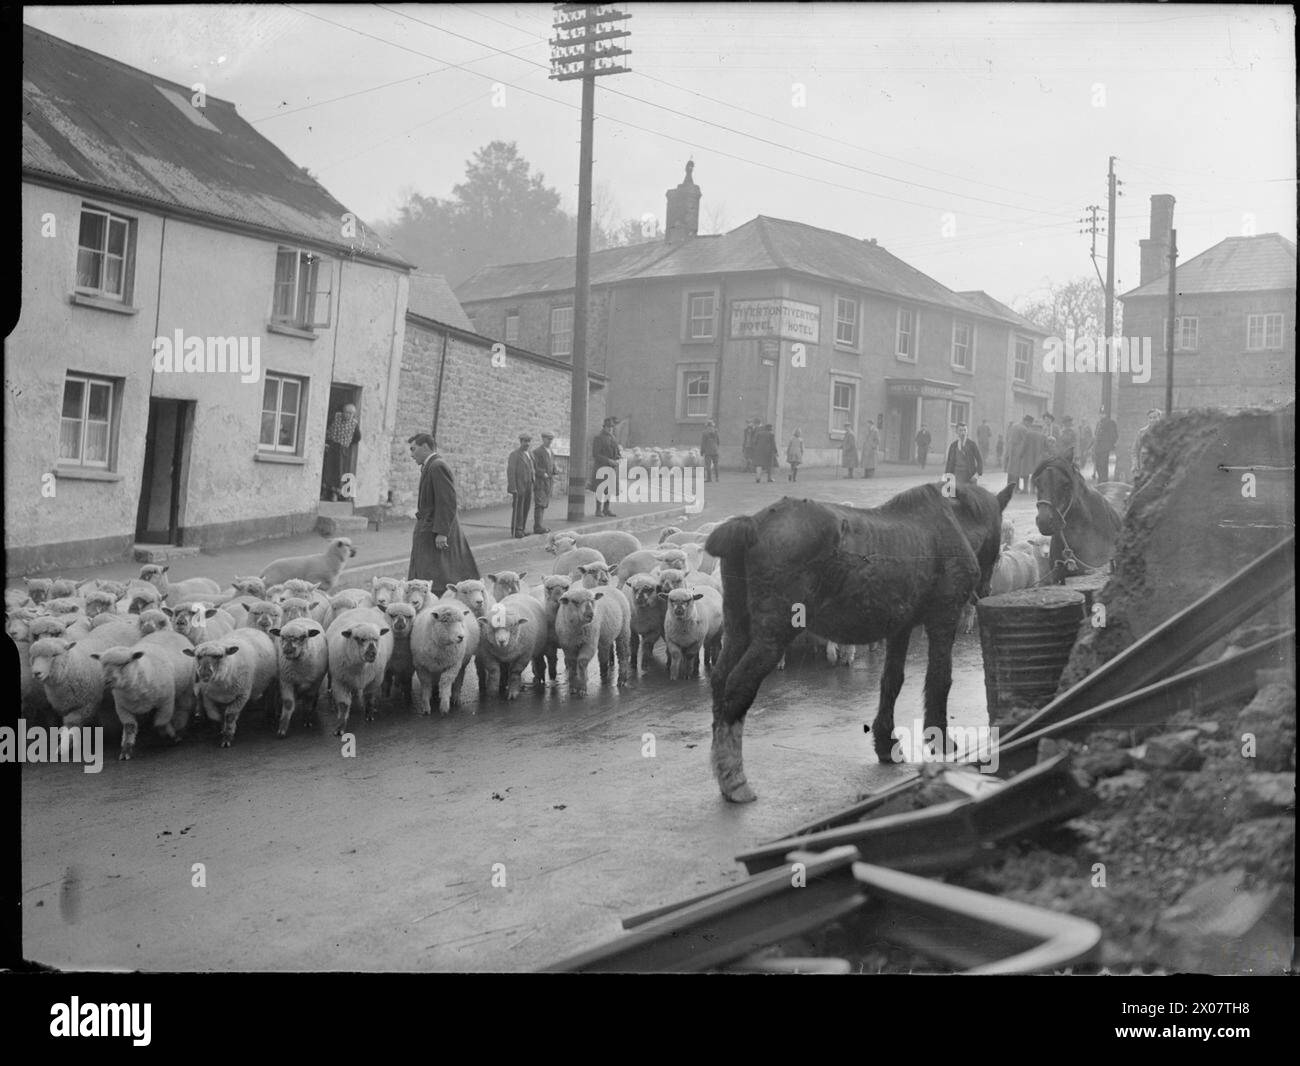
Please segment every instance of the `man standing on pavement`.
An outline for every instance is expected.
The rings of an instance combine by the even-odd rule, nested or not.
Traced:
[[[918,461],[921,468],[925,469],[929,449],[932,442],[932,438],[926,426],[924,424],[916,435],[915,440]]]
[[[1024,480],[1026,490],[1028,479],[1036,465],[1029,465],[1028,448],[1033,420],[1031,415],[1025,414],[1021,423],[1012,426],[1008,434],[1006,457],[1007,484],[1015,486],[1013,494],[1022,490],[1021,481]]]
[[[532,506],[532,497],[535,474],[534,464],[530,453],[531,435],[525,433],[519,436],[520,446],[509,454],[507,470],[507,489],[512,498],[511,534],[518,540],[526,535],[526,525]]]
[[[769,422],[760,427],[754,438],[753,453],[757,483],[761,480],[763,472],[766,472],[768,483],[773,481],[772,473],[778,462],[778,452],[774,429]]]
[[[1140,429],[1135,440],[1132,463],[1130,473],[1130,481],[1135,480],[1141,468],[1143,457],[1142,452],[1144,439],[1150,430],[1163,417],[1161,409],[1152,408],[1147,411],[1147,424]]]
[[[618,464],[621,457],[621,449],[614,435],[614,428],[619,421],[611,416],[604,420],[602,431],[593,439],[593,469],[589,486],[596,495],[596,516],[616,517],[609,508],[609,498],[618,494]]]
[[[1057,454],[1063,456],[1077,449],[1078,439],[1073,424],[1073,418],[1069,414],[1062,417],[1062,425],[1057,437]],[[1075,453],[1076,464],[1078,459],[1077,453]]]
[[[986,418],[976,430],[975,437],[981,456],[982,457],[992,454],[990,450],[992,442],[992,429]]]
[[[1104,407],[1095,432],[1093,449],[1095,467],[1093,477],[1096,482],[1105,482],[1110,480],[1110,455],[1118,443],[1119,435],[1116,422],[1107,416]]]
[[[438,454],[433,436],[427,433],[420,433],[408,438],[412,458],[420,467],[417,509],[408,579],[430,580],[434,589],[445,589],[447,584],[480,577],[471,549],[458,524],[456,491],[450,467]]]
[[[706,475],[706,483],[720,480],[718,472],[718,462],[720,443],[720,439],[714,423],[711,419],[707,424],[701,439],[701,454],[704,460]]]
[[[1076,450],[1077,466],[1082,471],[1092,454],[1093,448],[1093,437],[1092,428],[1084,418],[1079,425]]]
[[[752,472],[754,468],[753,452],[754,448],[754,440],[760,423],[758,419],[752,418],[746,422],[743,439],[742,452],[746,472]]]
[[[858,453],[856,437],[853,432],[850,422],[845,422],[841,450],[841,464],[847,471],[847,478],[853,479],[853,470],[858,464]]]
[[[545,534],[551,531],[542,525],[543,514],[550,502],[556,469],[555,461],[550,449],[555,435],[548,431],[541,434],[542,443],[531,453],[535,471],[534,492],[534,534]]]
[[[945,473],[954,475],[957,485],[966,485],[971,483],[975,477],[982,475],[982,456],[976,444],[967,437],[967,426],[963,421],[956,425],[957,439],[951,443],[947,455]]]

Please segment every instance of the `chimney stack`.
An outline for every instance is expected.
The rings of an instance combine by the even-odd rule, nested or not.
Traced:
[[[1175,197],[1169,194],[1151,195],[1150,231],[1149,238],[1140,240],[1140,286],[1169,273],[1169,256]]]
[[[694,183],[692,175],[694,164],[692,159],[686,164],[684,181],[675,188],[666,191],[666,215],[665,238],[668,243],[675,244],[696,236],[698,232],[699,216],[699,205],[702,193],[699,187]]]

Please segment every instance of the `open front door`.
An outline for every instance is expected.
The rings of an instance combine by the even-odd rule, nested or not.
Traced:
[[[150,402],[143,472],[136,527],[136,541],[140,543],[180,544],[180,516],[194,420],[194,402],[151,398]]]

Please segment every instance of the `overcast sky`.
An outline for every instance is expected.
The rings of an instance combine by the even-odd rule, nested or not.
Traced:
[[[1138,284],[1138,239],[1146,235],[1150,194],[1172,193],[1182,259],[1250,226],[1296,238],[1294,13],[1290,7],[1181,5],[630,4],[630,73],[598,79],[594,175],[625,217],[664,216],[664,191],[679,181],[689,156],[702,192],[702,232],[730,229],[762,213],[878,240],[888,249],[953,289],[983,289],[1010,304],[1053,282],[1094,273],[1078,220],[1087,204],[1105,205],[1107,156],[1115,154],[1122,186],[1117,230],[1119,292]],[[446,197],[475,149],[494,139],[511,140],[574,210],[577,180],[580,84],[548,81],[550,4],[297,5],[26,8],[27,23],[178,83],[202,81],[364,219],[388,218],[409,191]],[[493,107],[496,85],[504,86],[504,106]]]

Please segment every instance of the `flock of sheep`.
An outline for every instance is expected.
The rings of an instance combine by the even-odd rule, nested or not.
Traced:
[[[275,560],[259,576],[238,578],[225,590],[207,577],[170,582],[166,566],[147,564],[133,581],[33,579],[6,591],[6,632],[19,648],[24,716],[73,727],[89,723],[111,706],[122,726],[121,759],[132,757],[141,721],[150,720],[159,735],[177,742],[195,714],[219,724],[221,747],[231,746],[244,707],[260,704],[277,722],[277,736],[285,737],[295,715],[311,726],[322,689],[334,706],[336,735],[343,735],[355,705],[373,720],[378,698],[394,695],[415,707],[413,678],[419,676],[418,712],[430,715],[435,698],[442,715],[458,704],[465,675],[472,661],[483,698],[495,692],[509,701],[518,697],[529,665],[538,690],[556,679],[558,652],[563,649],[570,694],[584,696],[589,662],[596,657],[602,681],[624,685],[636,674],[660,638],[665,642],[671,678],[698,676],[700,655],[708,668],[720,651],[723,600],[715,560],[702,550],[710,525],[690,534],[670,527],[652,548],[621,530],[549,538],[546,549],[557,556],[552,573],[530,591],[519,572],[505,571],[434,590],[427,581],[374,577],[366,588],[334,589],[354,549],[346,538],[336,538],[318,555]]]

